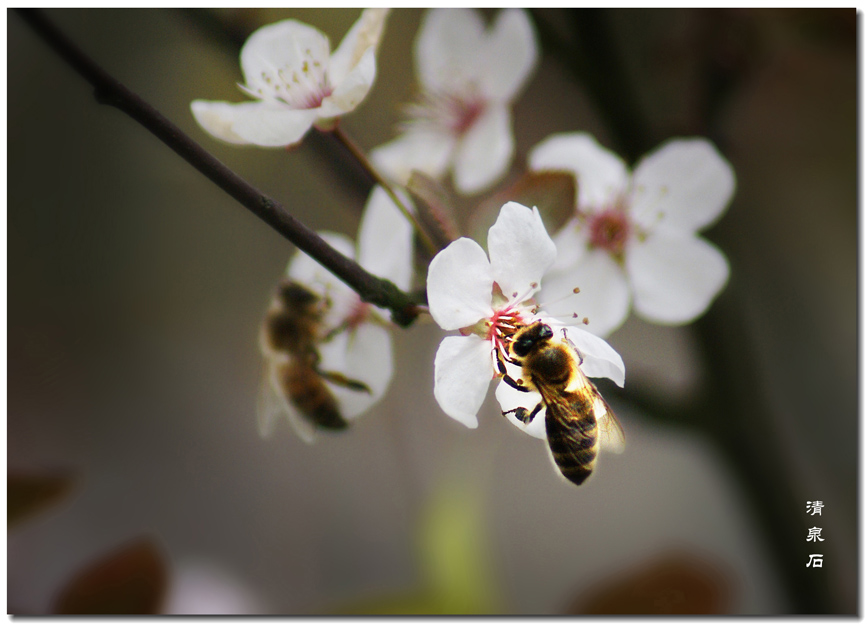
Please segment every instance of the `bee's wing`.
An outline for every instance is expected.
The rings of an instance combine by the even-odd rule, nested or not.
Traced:
[[[285,417],[302,440],[309,444],[313,443],[315,439],[315,427],[308,421],[292,406],[281,392],[276,377],[276,369],[269,364],[262,379],[257,400],[257,422],[260,435],[264,438],[269,438],[273,432],[277,421],[280,417]]]
[[[264,439],[270,438],[273,433],[276,421],[280,412],[275,393],[273,389],[267,371],[266,374],[261,378],[257,398],[256,407],[257,425],[260,436]]]
[[[622,453],[625,447],[625,438],[623,429],[618,419],[606,401],[597,393],[595,400],[595,412],[598,429],[598,435],[601,448],[614,453]]]

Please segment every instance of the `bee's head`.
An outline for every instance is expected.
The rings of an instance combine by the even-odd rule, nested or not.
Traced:
[[[544,342],[554,335],[550,326],[539,321],[537,321],[518,331],[513,340],[511,347],[512,352],[519,358],[527,356],[534,347],[540,342]]]
[[[291,280],[284,280],[279,287],[279,295],[283,305],[290,309],[300,309],[308,307],[317,302],[319,296],[304,285]]]

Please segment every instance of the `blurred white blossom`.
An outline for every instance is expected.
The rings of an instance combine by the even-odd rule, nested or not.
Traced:
[[[287,269],[287,276],[306,287],[322,299],[326,306],[321,321],[326,332],[317,345],[320,371],[338,373],[348,379],[366,384],[370,391],[356,390],[324,380],[325,384],[336,400],[342,417],[350,421],[366,411],[383,397],[393,375],[392,346],[388,312],[362,301],[357,293],[312,258],[300,252],[291,259]],[[370,195],[360,225],[357,245],[343,234],[328,232],[318,233],[329,245],[373,274],[391,281],[399,288],[406,291],[411,287],[413,233],[411,225],[384,190],[377,185]],[[314,428],[283,395],[274,377],[269,376],[271,404],[281,411],[259,411],[260,431],[266,437],[272,432],[277,414],[284,414],[305,441],[313,441]],[[263,349],[267,361],[276,363],[283,356],[271,353],[264,343]]]
[[[461,330],[461,336],[450,336],[443,339],[435,356],[435,397],[446,414],[471,428],[479,426],[476,415],[483,402],[491,380],[500,376],[495,360],[498,353],[505,355],[511,337],[518,327],[538,319],[550,325],[557,334],[563,329],[585,357],[581,369],[589,377],[608,377],[623,386],[624,366],[620,357],[606,342],[575,326],[565,324],[540,312],[533,295],[540,289],[540,279],[556,258],[556,247],[547,233],[537,210],[510,201],[503,206],[498,218],[488,233],[488,255],[473,239],[461,238],[453,242],[433,259],[428,269],[427,290],[430,313],[439,326],[446,330]],[[531,435],[542,437],[537,433],[541,421],[534,420]],[[520,421],[511,418],[512,423],[524,430],[528,430]]]
[[[173,615],[251,615],[268,613],[267,607],[256,591],[249,585],[224,567],[210,560],[197,558],[183,558],[174,568],[172,584],[166,599],[164,614]]]
[[[571,172],[577,179],[576,213],[554,238],[561,254],[546,276],[545,298],[565,293],[577,285],[582,290],[568,304],[589,318],[589,330],[604,337],[619,327],[628,317],[631,299],[637,314],[652,322],[663,324],[686,324],[702,314],[726,283],[730,271],[726,256],[696,232],[712,224],[726,209],[735,190],[735,176],[731,166],[707,139],[672,139],[639,161],[632,173],[618,156],[602,147],[587,133],[567,133],[550,136],[532,150],[528,160],[531,170],[557,170]]]
[[[526,13],[519,9],[504,9],[489,29],[475,10],[436,8],[426,13],[415,42],[414,57],[421,93],[417,101],[407,108],[408,120],[403,124],[404,132],[396,139],[372,151],[371,158],[387,175],[404,185],[415,170],[439,179],[451,169],[456,190],[466,194],[477,193],[490,186],[506,173],[514,153],[511,104],[525,84],[536,64],[538,55],[533,27]]]
[[[236,103],[196,100],[191,105],[193,115],[202,128],[218,139],[235,144],[250,144],[266,147],[280,147],[298,143],[313,124],[327,128],[333,119],[354,110],[366,96],[376,77],[376,53],[389,9],[365,9],[333,54],[327,36],[312,26],[290,19],[263,26],[250,36],[241,50],[240,61],[246,84],[238,86],[257,102]]]

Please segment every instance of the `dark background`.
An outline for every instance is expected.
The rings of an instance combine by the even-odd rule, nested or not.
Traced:
[[[587,130],[632,161],[672,135],[706,135],[736,168],[737,193],[729,210],[707,236],[725,251],[733,268],[728,288],[699,323],[681,328],[656,327],[633,318],[609,339],[627,365],[627,390],[610,396],[628,435],[624,455],[603,457],[595,480],[578,489],[559,481],[541,442],[525,437],[502,420],[492,397],[481,410],[479,430],[469,431],[440,412],[432,396],[433,354],[443,333],[431,323],[396,332],[396,376],[384,401],[344,434],[306,446],[284,425],[266,442],[255,431],[254,403],[262,367],[256,341],[260,318],[294,248],[125,115],[95,102],[90,89],[12,11],[8,15],[8,463],[10,470],[71,469],[76,488],[54,508],[9,533],[9,612],[47,613],[58,590],[81,567],[132,537],[149,533],[171,563],[173,596],[197,572],[205,583],[184,588],[186,606],[215,611],[326,613],[349,607],[388,611],[384,601],[428,587],[440,554],[474,561],[465,611],[547,614],[591,610],[608,589],[620,613],[647,581],[665,581],[641,613],[674,608],[687,595],[698,613],[856,612],[858,596],[858,234],[857,17],[854,10],[611,10],[534,12],[544,49],[538,69],[514,107],[518,151],[511,178],[523,172],[526,151],[553,132]],[[335,45],[358,16],[358,9],[289,11],[50,10],[48,15],[95,60],[249,181],[275,198],[308,226],[355,235],[366,183],[325,138],[313,136],[291,152],[220,145],[197,127],[188,109],[193,98],[240,100],[237,47],[257,26],[291,16],[323,29]],[[391,138],[402,104],[414,94],[411,46],[422,12],[396,9],[389,19],[373,91],[343,126],[367,150]],[[464,495],[481,516],[447,533],[441,547],[425,530],[437,511],[437,494]],[[822,545],[799,540],[811,526],[822,527]],[[807,500],[825,502],[821,518],[805,515]],[[808,554],[823,552],[823,569],[805,569]],[[218,605],[232,596],[219,585],[238,592],[237,606]]]

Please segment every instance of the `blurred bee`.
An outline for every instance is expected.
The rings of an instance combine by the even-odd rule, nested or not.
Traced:
[[[611,409],[595,387],[579,368],[583,359],[577,348],[565,335],[562,341],[554,341],[551,327],[538,320],[517,330],[509,345],[506,360],[522,368],[522,378],[517,381],[508,374],[501,354],[497,355],[498,368],[507,384],[522,392],[537,391],[543,399],[530,411],[522,406],[502,413],[511,414],[526,425],[544,408],[547,439],[555,463],[562,474],[571,482],[580,485],[593,473],[602,438],[609,439],[614,446],[623,446],[624,436],[621,426]]]
[[[266,361],[266,373],[263,381],[257,408],[260,432],[265,437],[271,434],[276,416],[282,415],[287,417],[304,441],[312,442],[316,428],[327,430],[344,430],[349,425],[340,413],[337,401],[325,381],[354,390],[372,393],[366,384],[350,379],[338,373],[321,370],[318,343],[328,340],[332,334],[324,329],[323,318],[328,306],[327,301],[300,283],[284,278],[277,289],[262,326],[260,336],[261,349]]]

